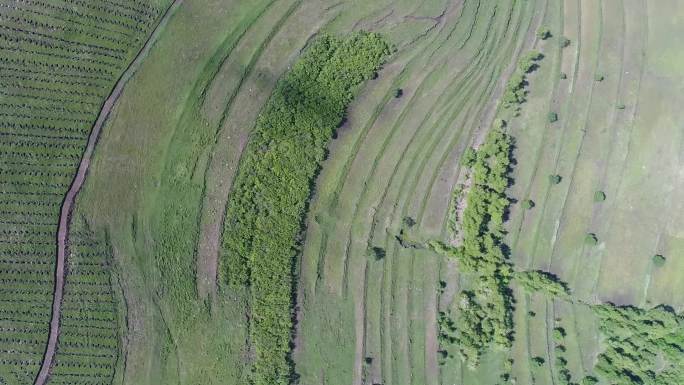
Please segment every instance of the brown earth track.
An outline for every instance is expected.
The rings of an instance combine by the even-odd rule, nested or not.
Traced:
[[[44,385],[48,380],[56,351],[56,347],[60,331],[60,320],[65,278],[65,264],[70,216],[77,195],[84,183],[86,176],[99,135],[110,113],[123,91],[124,87],[147,55],[159,35],[160,31],[179,6],[184,0],[174,0],[164,13],[145,43],[134,59],[118,80],[114,88],[104,103],[88,138],[87,146],[79,164],[78,170],[64,199],[61,207],[56,241],[57,245],[55,276],[55,282],[49,336],[48,341],[39,372],[33,385]]]

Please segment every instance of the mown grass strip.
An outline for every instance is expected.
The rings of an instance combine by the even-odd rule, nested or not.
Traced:
[[[335,130],[343,120],[346,108],[360,85],[374,74],[390,51],[390,47],[378,34],[360,32],[343,39],[327,35],[320,36],[278,84],[259,117],[242,159],[228,203],[223,238],[221,261],[222,281],[235,286],[248,286],[251,294],[250,305],[252,317],[250,336],[256,353],[252,382],[256,384],[288,384],[294,375],[289,356],[293,313],[295,257],[300,248],[304,217],[315,177],[326,154],[326,147]]]

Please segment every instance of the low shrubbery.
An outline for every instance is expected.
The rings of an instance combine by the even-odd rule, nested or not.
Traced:
[[[537,37],[542,40],[545,40],[551,37],[553,35],[552,34],[549,28],[545,27],[541,27],[537,32]]]

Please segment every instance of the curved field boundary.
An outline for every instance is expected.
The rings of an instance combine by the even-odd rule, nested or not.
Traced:
[[[174,2],[169,6],[142,48],[117,82],[113,90],[105,101],[91,132],[88,139],[87,145],[77,172],[65,197],[61,208],[57,236],[57,257],[55,273],[55,281],[49,337],[40,370],[33,385],[42,385],[46,383],[53,362],[60,330],[60,319],[65,277],[64,264],[65,266],[66,245],[71,211],[78,193],[83,185],[98,138],[104,124],[116,102],[122,93],[124,87],[140,65],[142,61],[147,55],[159,35],[160,31],[179,6],[184,0],[174,0]]]

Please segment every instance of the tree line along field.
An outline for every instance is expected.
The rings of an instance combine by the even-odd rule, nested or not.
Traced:
[[[0,0],[0,384],[43,383],[38,371],[47,369],[46,384],[396,384],[563,384],[676,384],[684,381],[682,298],[681,138],[678,84],[683,76],[677,39],[684,9],[677,1],[619,0],[410,1],[244,0]],[[85,178],[69,216],[58,334],[51,359],[48,339],[59,280],[58,231],[61,211],[78,176]],[[97,118],[106,118],[92,155],[86,147]],[[86,173],[76,171],[83,159],[90,165]]]

